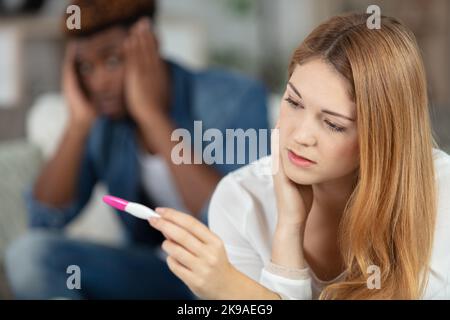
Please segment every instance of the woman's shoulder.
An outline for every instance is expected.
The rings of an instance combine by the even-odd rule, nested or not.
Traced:
[[[229,188],[227,187],[238,189],[240,193],[243,192],[257,197],[262,193],[264,193],[273,188],[273,183],[271,171],[271,155],[263,157],[253,162],[230,173],[223,178],[219,184],[218,189]]]
[[[433,155],[435,170],[435,177],[437,185],[438,207],[438,223],[443,223],[450,226],[450,163],[450,156],[445,151],[438,149],[433,149]]]
[[[436,172],[437,179],[438,178],[450,175],[450,155],[448,154],[444,151],[440,149],[433,149],[433,156]]]
[[[438,149],[433,149],[433,156],[435,168],[437,187],[437,209],[436,224],[434,236],[434,242],[431,260],[429,279],[427,288],[424,299],[431,299],[448,298],[447,285],[447,279],[449,275],[449,268],[450,264],[448,244],[450,241],[450,200],[449,196],[450,192],[450,157],[445,151]]]
[[[236,215],[235,219],[247,219],[249,214],[260,218],[269,212],[275,202],[271,169],[271,157],[267,156],[228,174],[220,181],[213,194],[210,203],[209,212],[209,216],[216,215],[219,211],[223,214],[232,215]]]
[[[271,174],[271,163],[272,165],[271,155],[268,155],[257,160],[234,171],[229,173],[228,176],[239,180],[246,179],[268,179],[268,178],[272,179]]]

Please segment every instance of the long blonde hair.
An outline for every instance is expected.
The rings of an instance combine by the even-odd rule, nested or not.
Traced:
[[[434,235],[436,208],[435,176],[432,149],[436,144],[432,134],[429,116],[426,78],[423,63],[414,35],[397,19],[381,16],[381,29],[369,29],[366,24],[369,15],[353,13],[334,17],[317,27],[294,52],[289,68],[289,78],[296,66],[315,58],[321,58],[332,66],[350,82],[352,88],[349,94],[356,103],[360,161],[357,184],[345,208],[339,230],[339,243],[347,272],[345,280],[326,287],[319,298],[326,299],[417,299],[421,297],[426,287]],[[368,269],[371,265],[379,267],[381,289],[369,289],[367,285]]]

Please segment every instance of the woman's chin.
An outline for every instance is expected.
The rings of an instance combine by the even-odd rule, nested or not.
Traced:
[[[296,184],[309,185],[313,184],[318,183],[318,178],[315,173],[307,170],[303,170],[300,168],[295,167],[294,165],[289,163],[284,167],[286,176]]]

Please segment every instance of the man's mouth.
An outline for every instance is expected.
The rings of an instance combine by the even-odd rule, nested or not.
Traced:
[[[100,111],[104,111],[106,112],[110,111],[115,110],[118,108],[118,99],[115,97],[106,97],[102,98],[96,99],[96,104],[100,110]]]

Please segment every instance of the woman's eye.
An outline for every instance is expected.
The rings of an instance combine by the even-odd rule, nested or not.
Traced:
[[[334,131],[335,132],[344,132],[346,128],[338,126],[327,120],[323,121],[326,123],[330,130]]]
[[[291,107],[292,106],[294,108],[303,108],[303,105],[301,103],[294,101],[291,97],[287,97],[286,99],[285,97],[285,101],[287,101]]]

